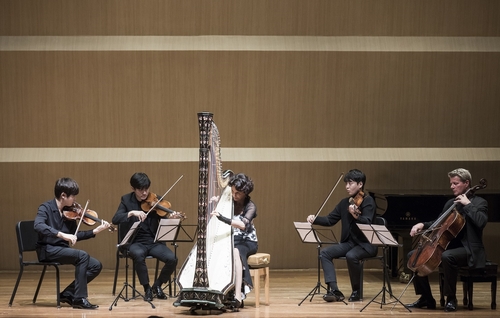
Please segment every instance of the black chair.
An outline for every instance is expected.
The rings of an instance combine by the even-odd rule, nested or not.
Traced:
[[[360,283],[361,281],[359,293],[360,295],[360,299],[363,299],[363,282],[364,274],[363,276],[364,268],[364,263],[369,260],[380,260],[382,264],[382,267],[385,266],[387,267],[388,265],[384,263],[384,248],[380,246],[379,251],[382,251],[378,255],[361,260],[362,268],[361,272],[360,273]],[[384,218],[380,216],[376,216],[376,217],[373,223],[374,224],[387,226],[387,222]],[[392,294],[392,288],[390,283],[389,270],[386,270],[385,273],[386,277],[385,277],[388,287],[389,292]],[[343,257],[338,258],[341,259],[345,260],[347,258]]]
[[[24,257],[25,252],[32,252],[36,251],[36,243],[38,239],[38,234],[34,229],[34,219],[29,221],[19,221],[16,226],[16,231],[19,253],[20,270],[12,295],[9,302],[9,307],[11,307],[19,285],[25,267],[33,265],[43,266],[42,272],[33,298],[33,303],[35,303],[44,277],[47,267],[52,265],[55,269],[56,279],[56,291],[57,307],[60,308],[60,280],[59,267],[60,263],[56,262],[25,261]]]
[[[127,246],[117,247],[115,273],[114,278],[113,289],[112,294],[115,295],[118,276],[120,265],[120,259],[126,259],[125,267],[128,268],[128,258],[132,259],[128,253],[128,249]],[[118,224],[118,245],[124,239],[130,228],[124,224]],[[133,293],[132,298],[135,298],[136,276],[135,265],[133,264],[132,269],[132,273],[133,277],[132,279]],[[159,260],[156,258],[155,276],[155,280],[158,276],[159,264]],[[146,258],[152,258],[150,255]],[[126,277],[126,281],[128,282],[128,277]],[[126,273],[127,276],[127,270]]]
[[[471,269],[467,267],[459,267],[459,276],[460,280],[463,284],[463,305],[467,307],[469,310],[473,310],[473,303],[472,299],[473,295],[473,283],[486,282],[491,283],[491,309],[496,309],[497,274],[498,264],[487,260],[484,268]],[[439,279],[440,299],[440,303],[444,308],[445,300],[443,293],[444,275],[441,265],[439,268]]]

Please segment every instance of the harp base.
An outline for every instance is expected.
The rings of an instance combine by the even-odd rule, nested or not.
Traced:
[[[224,310],[225,305],[223,304],[224,299],[224,295],[220,292],[216,290],[211,290],[204,288],[187,288],[181,290],[179,294],[178,299],[172,304],[177,307],[182,306],[191,307],[191,311],[198,310],[198,309],[205,310],[213,310],[211,309]]]

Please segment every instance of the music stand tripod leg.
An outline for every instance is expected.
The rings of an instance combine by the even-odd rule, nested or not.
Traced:
[[[155,308],[154,304],[150,301],[145,299],[145,296],[140,293],[138,290],[128,283],[128,267],[129,269],[128,260],[128,255],[125,255],[125,263],[126,261],[125,270],[125,281],[123,286],[121,290],[115,298],[109,308],[110,312],[112,310],[113,306],[116,306],[118,301],[120,298],[127,302],[132,299],[134,299],[140,296],[141,297],[151,305],[154,310]],[[133,293],[138,295],[131,298],[128,298],[128,288],[132,289]],[[125,296],[123,296],[123,292],[125,292]]]
[[[310,291],[298,305],[299,307],[310,295],[311,297],[310,301],[312,301],[312,300],[316,294],[321,294],[321,288],[324,288],[327,292],[327,288],[322,285],[321,283],[320,274],[321,270],[320,269],[320,254],[321,244],[318,244],[317,249],[317,280],[318,278],[317,283],[315,287]]]

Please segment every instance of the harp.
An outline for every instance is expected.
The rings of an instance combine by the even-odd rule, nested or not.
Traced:
[[[216,210],[225,217],[232,218],[233,214],[233,205],[231,189],[228,185],[232,172],[228,171],[223,174],[220,153],[220,140],[218,131],[213,119],[213,113],[203,112],[198,114],[198,118],[200,134],[198,202],[198,229],[196,243],[182,266],[177,279],[180,290],[179,295],[173,306],[190,306],[192,311],[199,309],[206,310],[216,309],[223,310],[230,301],[230,291],[234,289],[234,275],[232,227],[211,217],[210,213]],[[209,200],[217,195],[220,199],[216,202]]]

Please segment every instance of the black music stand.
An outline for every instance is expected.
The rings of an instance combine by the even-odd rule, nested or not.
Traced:
[[[197,229],[197,225],[194,225],[196,227],[194,231],[191,235],[187,233],[186,229],[182,226],[179,219],[161,219],[158,229],[156,234],[155,241],[166,242],[173,242],[171,243],[174,247],[174,254],[177,258],[177,242],[193,242]],[[176,280],[177,268],[174,271],[174,277],[170,281],[168,285],[169,289],[169,297],[176,297]],[[172,295],[172,281],[174,286],[174,292]],[[192,227],[193,225],[187,225],[184,227]],[[168,286],[166,286],[162,289],[164,289]]]
[[[124,248],[126,266],[125,267],[125,281],[123,286],[121,290],[112,303],[109,308],[110,312],[114,306],[116,306],[118,301],[120,298],[127,302],[140,296],[151,305],[154,310],[155,306],[150,302],[152,301],[146,300],[145,296],[138,291],[133,286],[128,283],[128,267],[129,269],[128,260],[128,249],[129,241],[131,241],[136,232],[137,228],[141,222],[137,220],[131,227],[121,242],[117,246],[117,248]],[[132,288],[133,295],[137,294],[139,296],[134,296],[130,298],[128,296],[128,288]],[[122,294],[125,292],[125,295]]]
[[[329,290],[321,284],[320,271],[321,273],[320,264],[320,252],[322,244],[334,244],[338,242],[331,228],[313,228],[311,223],[307,222],[294,222],[294,225],[303,243],[313,243],[317,244],[317,283],[315,287],[304,298],[298,305],[299,307],[310,295],[310,303],[316,294],[321,294],[322,287],[327,292]],[[347,304],[343,299],[342,302],[347,305]]]
[[[401,246],[394,238],[388,229],[384,225],[368,224],[357,224],[357,225],[366,237],[371,244],[383,247],[383,286],[379,293],[370,300],[360,311],[360,312],[364,310],[370,303],[374,302],[380,304],[381,309],[383,305],[395,303],[399,303],[410,312],[412,311],[405,305],[399,300],[401,299],[395,297],[390,290],[387,289],[386,284],[386,279],[388,275],[387,268],[387,249],[390,247]],[[390,303],[386,303],[386,293],[390,294],[390,297],[396,299]],[[374,300],[382,293],[382,298],[380,302]]]

